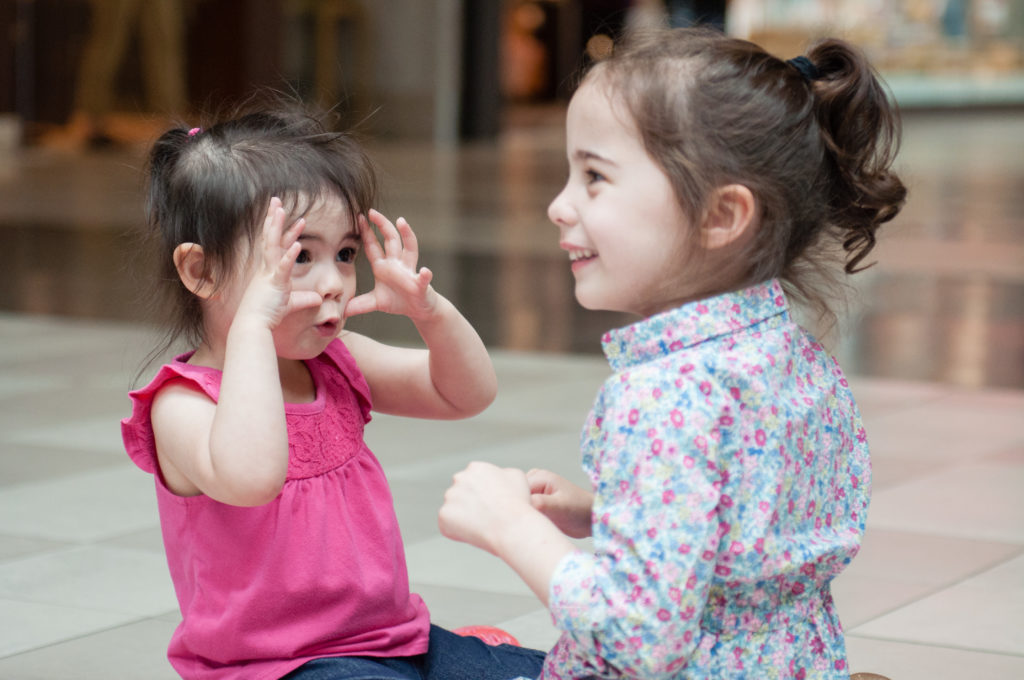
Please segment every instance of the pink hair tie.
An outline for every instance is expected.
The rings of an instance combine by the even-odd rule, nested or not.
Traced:
[[[191,128],[188,132],[188,137],[193,137],[202,131],[200,127],[193,127],[195,128]]]

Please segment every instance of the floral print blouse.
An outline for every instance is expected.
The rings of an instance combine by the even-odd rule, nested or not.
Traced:
[[[550,589],[550,609],[562,637],[547,657],[542,680],[581,678],[755,678],[759,680],[848,678],[844,639],[828,584],[856,555],[864,529],[870,490],[870,465],[864,430],[845,377],[833,357],[792,320],[780,282],[771,282],[689,304],[606,334],[602,345],[614,372],[601,389],[581,435],[582,459],[595,493],[592,522],[595,553],[574,552],[557,566]]]

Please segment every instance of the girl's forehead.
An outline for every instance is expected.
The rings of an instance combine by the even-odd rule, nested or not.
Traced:
[[[567,133],[570,146],[576,145],[609,147],[638,144],[640,139],[634,120],[626,104],[617,93],[615,89],[603,79],[587,79],[577,90],[570,102],[567,114]],[[570,155],[580,149],[569,148]]]

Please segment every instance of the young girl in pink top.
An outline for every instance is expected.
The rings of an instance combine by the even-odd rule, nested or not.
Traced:
[[[257,111],[204,128],[169,130],[157,141],[150,155],[148,213],[173,316],[170,337],[186,339],[194,349],[162,367],[149,385],[132,393],[133,413],[122,425],[126,449],[137,465],[154,476],[167,559],[183,618],[169,645],[169,660],[182,677],[206,680],[301,678],[448,678],[505,679],[539,672],[543,653],[507,645],[493,646],[431,626],[425,603],[410,591],[402,543],[386,478],[362,436],[371,411],[439,419],[468,417],[484,409],[495,396],[496,378],[484,345],[464,317],[431,286],[431,271],[417,267],[417,241],[409,225],[401,217],[395,224],[373,210],[375,174],[365,153],[347,135],[330,132],[310,117],[286,111]],[[377,311],[408,316],[422,336],[426,349],[393,348],[342,328],[347,317]],[[374,273],[373,290],[356,296],[356,258],[364,250]],[[370,223],[383,233],[382,246]]]
[[[856,271],[875,243],[875,230],[898,212],[906,191],[890,168],[899,126],[885,93],[859,51],[836,39],[816,43],[805,57],[783,62],[752,44],[712,32],[680,29],[637,38],[591,69],[572,99],[567,114],[568,181],[548,209],[574,271],[576,299],[586,308],[632,312],[643,320],[606,334],[602,344],[614,372],[600,392],[581,435],[582,461],[592,485],[584,490],[545,470],[525,472],[477,463],[457,475],[439,515],[443,533],[495,553],[514,568],[548,607],[562,636],[546,660],[541,678],[741,679],[848,679],[844,637],[828,585],[856,554],[865,524],[870,485],[868,449],[857,408],[838,363],[790,316],[789,297],[818,302],[813,275],[826,274],[829,254],[846,254],[846,273]],[[594,553],[577,550],[566,537],[593,537]]]

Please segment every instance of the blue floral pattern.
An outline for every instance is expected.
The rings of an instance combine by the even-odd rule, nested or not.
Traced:
[[[606,334],[602,344],[614,373],[603,385],[581,435],[582,459],[595,493],[592,521],[595,553],[576,552],[561,560],[551,583],[550,604],[555,625],[564,633],[546,660],[542,678],[756,678],[760,680],[849,678],[843,635],[830,592],[830,582],[859,551],[870,493],[870,465],[864,429],[846,380],[835,359],[791,319],[787,300],[777,280],[746,289],[689,304]]]

